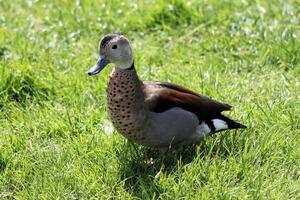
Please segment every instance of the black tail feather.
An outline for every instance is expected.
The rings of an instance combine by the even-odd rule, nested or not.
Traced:
[[[216,118],[219,119],[224,120],[227,124],[228,125],[228,129],[235,129],[246,128],[248,127],[244,125],[239,123],[239,122],[233,120],[228,117],[224,116],[225,115],[221,115]]]
[[[213,134],[221,131],[233,129],[247,128],[248,127],[244,125],[231,119],[230,118],[225,116],[221,114],[220,114],[216,116],[215,116],[210,120],[206,120],[204,121],[207,126],[208,126],[211,131],[211,134]]]

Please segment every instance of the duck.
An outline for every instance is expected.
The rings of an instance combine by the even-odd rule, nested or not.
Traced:
[[[100,40],[99,47],[99,58],[94,66],[86,72],[91,76],[98,74],[109,64],[114,64],[113,69],[108,81],[107,94],[108,113],[113,125],[117,131],[130,141],[151,148],[158,149],[163,152],[171,148],[181,147],[179,146],[194,144],[218,132],[233,129],[241,129],[246,128],[246,126],[222,114],[222,112],[231,110],[232,106],[201,95],[185,87],[172,83],[160,81],[141,81],[138,76],[134,63],[133,51],[129,41],[125,35],[117,33],[113,33],[105,36]]]

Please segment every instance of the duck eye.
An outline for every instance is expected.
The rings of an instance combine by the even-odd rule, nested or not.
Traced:
[[[113,49],[117,49],[117,45],[113,45],[112,48]]]

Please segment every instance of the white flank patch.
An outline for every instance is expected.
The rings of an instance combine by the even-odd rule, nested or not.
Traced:
[[[198,135],[199,133],[200,138],[207,136],[211,131],[211,130],[205,122],[204,121],[198,126],[197,131]]]
[[[226,122],[222,120],[218,119],[213,119],[212,121],[214,126],[216,130],[217,131],[225,129],[228,129],[228,126]]]

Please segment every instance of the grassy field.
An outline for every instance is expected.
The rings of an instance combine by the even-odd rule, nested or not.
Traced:
[[[116,1],[18,0],[0,0],[0,199],[140,199],[300,199],[300,193],[300,29],[300,4],[298,0],[228,1],[211,0],[195,1]],[[163,158],[156,151],[129,143],[112,129],[106,111],[106,83],[112,67],[107,67],[99,76],[89,77],[84,73],[96,62],[98,42],[101,37],[112,32],[122,32],[130,38],[133,46],[137,71],[142,79],[163,80],[180,84],[218,100],[232,104],[235,110],[227,114],[250,127],[242,131],[228,131],[217,134],[195,146],[187,147]],[[150,156],[156,158],[153,164],[148,163]]]

